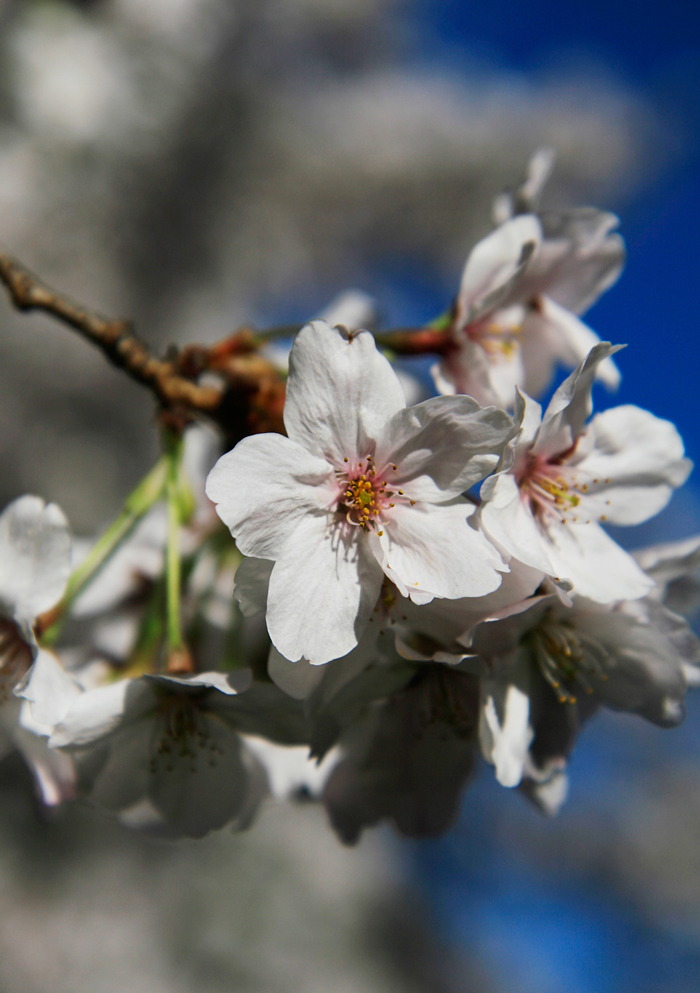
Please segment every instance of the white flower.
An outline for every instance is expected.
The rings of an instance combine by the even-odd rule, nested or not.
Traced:
[[[284,657],[293,661],[303,657],[317,664],[347,655],[356,645],[376,603],[385,574],[413,602],[428,602],[435,597],[481,596],[498,587],[506,567],[487,539],[468,522],[474,507],[459,495],[495,468],[513,429],[510,419],[499,409],[483,409],[468,397],[436,398],[406,409],[403,391],[388,361],[378,353],[369,332],[345,333],[317,321],[302,329],[292,349],[284,415],[288,437],[269,434],[248,437],[220,459],[208,478],[207,492],[245,555],[275,561],[270,579],[266,620],[272,642]]]
[[[440,665],[427,664],[419,667],[411,681],[395,691],[383,702],[363,711],[347,727],[340,741],[344,756],[331,772],[323,797],[332,825],[345,843],[352,844],[357,841],[363,829],[389,818],[401,833],[413,837],[435,836],[446,830],[457,816],[462,791],[471,773],[478,748],[477,729],[479,692],[477,679]]]
[[[35,659],[48,654],[38,648],[34,632],[35,619],[55,605],[62,595],[70,570],[71,540],[67,522],[60,508],[33,496],[23,496],[9,505],[0,516],[0,740],[0,750],[18,749],[32,771],[42,801],[50,807],[73,795],[75,779],[70,757],[52,753],[36,735],[31,716],[12,692],[23,679]]]
[[[514,197],[499,198],[495,212],[499,226],[472,249],[464,269],[455,308],[454,345],[433,372],[438,389],[445,394],[466,393],[483,402],[512,408],[516,386],[535,396],[547,387],[557,361],[572,367],[581,361],[600,339],[579,317],[617,279],[624,264],[624,243],[614,230],[618,222],[615,215],[588,208],[543,213],[537,216],[532,213],[553,163],[551,154],[542,151],[531,162],[528,178]],[[597,376],[611,388],[618,386],[620,376],[611,358],[599,365]]]
[[[535,213],[538,209],[543,190],[554,168],[556,160],[556,153],[553,149],[545,147],[537,150],[531,157],[528,163],[524,180],[516,190],[512,191],[508,190],[495,198],[492,208],[492,217],[495,225],[499,225],[519,214],[530,213]]]
[[[519,393],[515,420],[521,424],[521,433],[515,445],[515,461],[510,471],[497,473],[482,486],[481,522],[486,532],[502,549],[527,564],[557,578],[571,580],[576,593],[602,603],[645,596],[655,584],[600,526],[599,522],[626,525],[639,524],[663,509],[675,488],[685,481],[693,464],[683,457],[683,443],[674,426],[635,406],[622,406],[600,413],[586,426],[586,419],[591,410],[591,387],[598,365],[617,349],[602,342],[558,389],[542,418],[540,404]]]
[[[555,790],[538,790],[554,776],[560,777],[581,725],[600,705],[635,713],[663,727],[674,727],[684,718],[683,699],[689,686],[698,684],[697,662],[700,658],[700,644],[683,620],[652,600],[604,606],[576,596],[569,608],[556,593],[541,593],[513,608],[509,616],[481,623],[472,633],[471,650],[481,659],[488,674],[481,682],[480,740],[485,757],[495,766],[497,779],[506,787],[518,786],[524,774],[539,788],[528,787],[528,793],[545,804],[553,801]],[[563,797],[566,793],[561,783],[557,788]]]
[[[49,738],[49,747],[69,749],[80,769],[80,788],[96,804],[122,815],[130,825],[165,834],[198,837],[230,823],[239,828],[248,825],[267,789],[265,772],[245,745],[239,731],[297,744],[306,740],[306,725],[298,707],[270,685],[252,684],[248,669],[226,674],[211,672],[186,678],[158,675],[127,679],[87,691],[51,657],[39,657],[21,694],[29,702],[34,720]]]

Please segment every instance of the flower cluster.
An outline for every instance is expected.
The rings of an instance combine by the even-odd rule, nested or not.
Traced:
[[[675,426],[636,406],[616,406],[592,417],[592,390],[597,379],[614,389],[620,376],[612,358],[622,346],[600,341],[578,316],[619,276],[625,252],[612,215],[592,209],[536,212],[552,156],[539,152],[521,189],[496,201],[494,231],[472,248],[452,310],[413,339],[438,342],[433,377],[440,394],[411,404],[380,337],[358,327],[356,295],[333,308],[334,325],[315,319],[296,333],[285,370],[274,369],[280,353],[246,340],[246,387],[259,415],[266,396],[274,398],[258,425],[274,426],[281,382],[285,398],[279,430],[241,431],[229,452],[209,429],[168,419],[163,458],[127,502],[123,514],[94,545],[72,544],[63,514],[34,497],[22,497],[0,516],[0,721],[7,743],[24,751],[48,804],[76,793],[117,814],[125,824],[168,836],[199,836],[224,825],[247,826],[265,795],[319,797],[341,839],[353,843],[364,828],[386,818],[409,836],[433,835],[448,828],[480,755],[494,767],[497,780],[553,814],[566,797],[568,758],[582,724],[601,706],[633,712],[665,728],[681,721],[686,690],[700,683],[700,645],[688,624],[696,607],[700,538],[628,554],[604,526],[640,524],[661,510],[692,469]],[[243,345],[236,343],[188,355],[192,378],[205,370],[241,377]],[[561,363],[574,367],[543,410],[537,400]],[[249,384],[262,363],[269,389]]]

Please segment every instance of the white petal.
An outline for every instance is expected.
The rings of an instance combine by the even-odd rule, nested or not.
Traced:
[[[222,827],[236,817],[245,803],[249,785],[249,773],[243,758],[243,747],[240,737],[225,724],[212,715],[201,713],[198,717],[205,737],[189,743],[188,747],[174,747],[169,751],[162,749],[158,736],[158,723],[154,725],[150,754],[151,775],[148,787],[148,794],[155,807],[174,829],[189,837],[202,837],[210,831]]]
[[[625,248],[623,238],[612,230],[620,223],[614,214],[584,207],[544,212],[540,216],[545,236],[544,244],[563,245],[568,249],[546,277],[546,292],[558,303],[576,314],[584,313],[619,277],[625,263]]]
[[[70,572],[70,550],[71,542],[68,524],[61,510],[54,504],[46,504],[38,497],[24,496],[11,503],[0,516],[0,602],[9,613],[20,619],[30,621],[56,604],[62,594]]]
[[[547,574],[552,574],[552,564],[547,553],[547,543],[527,503],[522,498],[518,485],[512,475],[504,473],[496,476],[489,480],[490,485],[480,510],[480,518],[484,529],[488,536],[508,553],[526,564]]]
[[[307,698],[316,688],[324,678],[325,670],[323,666],[313,665],[303,658],[295,662],[291,662],[279,653],[272,644],[268,658],[268,673],[273,682],[285,693],[295,699],[300,700]]]
[[[272,571],[268,597],[267,624],[272,642],[282,655],[294,662],[303,656],[316,665],[347,655],[356,645],[376,603],[382,581],[382,573],[363,541],[364,536],[344,522],[308,517],[296,530]]]
[[[238,602],[244,616],[253,616],[266,610],[269,582],[274,562],[269,560],[253,558],[245,558],[239,565],[235,573],[233,595]]]
[[[676,579],[687,576],[697,571],[700,567],[700,535],[696,535],[679,541],[663,543],[635,551],[634,556],[639,565],[659,583],[667,583]]]
[[[46,741],[30,731],[18,726],[13,735],[13,742],[32,771],[41,801],[45,806],[52,807],[58,806],[61,802],[74,798],[76,790],[76,774],[72,758],[66,754],[55,751],[48,747]]]
[[[165,675],[147,675],[142,678],[153,684],[162,686],[172,692],[180,692],[186,695],[190,694],[201,695],[201,690],[214,689],[227,696],[234,696],[247,690],[252,684],[252,672],[248,669],[240,669],[228,673],[212,671],[184,677]]]
[[[547,549],[556,577],[569,579],[573,582],[575,593],[600,603],[610,603],[622,600],[633,600],[646,595],[654,587],[654,581],[645,574],[630,555],[626,552],[595,522],[584,524],[553,525],[548,532],[549,542]]]
[[[513,408],[517,388],[524,385],[525,379],[520,342],[514,341],[510,349],[499,351],[490,356],[489,369],[489,381],[498,406],[509,410]]]
[[[146,797],[150,779],[152,775],[149,766],[149,753],[153,732],[153,719],[149,717],[118,728],[114,735],[88,753],[88,761],[80,763],[81,777],[81,789],[87,793],[92,803],[111,811],[118,811],[131,808]]]
[[[461,494],[496,468],[507,442],[515,432],[513,422],[504,411],[493,407],[483,408],[469,396],[434,397],[397,413],[386,426],[377,445],[374,463],[378,466],[397,464],[397,471],[389,470],[388,483],[404,488],[412,498],[440,502]]]
[[[309,451],[339,467],[345,457],[352,459],[367,456],[369,444],[383,424],[405,405],[403,389],[388,360],[378,352],[372,335],[366,331],[348,334],[330,327],[322,321],[313,321],[302,329],[295,340],[290,356],[290,375],[287,383],[284,419],[289,438]]]
[[[463,336],[458,349],[451,352],[431,368],[431,374],[438,392],[446,396],[461,394],[468,395],[483,405],[497,405],[497,398],[490,382],[490,363],[482,346]]]
[[[525,767],[525,777],[521,784],[521,789],[543,814],[552,817],[556,816],[567,799],[568,793],[568,778],[565,762],[561,759],[552,760],[545,769],[541,770],[534,764],[528,755]]]
[[[544,188],[554,168],[556,161],[556,152],[551,148],[544,147],[537,150],[531,157],[528,163],[526,178],[517,191],[517,197],[523,205],[528,205],[532,210],[537,208]]]
[[[615,524],[633,525],[645,521],[665,507],[675,488],[683,484],[693,465],[684,456],[683,442],[673,424],[635,406],[627,405],[611,409],[595,417],[587,428],[585,442],[588,452],[575,467],[585,476],[588,484],[587,492],[581,496],[581,514],[594,515]]]
[[[286,799],[302,793],[308,797],[320,798],[328,778],[341,757],[339,749],[332,749],[320,763],[309,757],[309,746],[281,746],[255,736],[244,736],[245,743],[263,765],[267,773],[272,796],[276,799]]]
[[[614,346],[607,342],[602,342],[593,348],[586,359],[562,384],[555,393],[546,410],[538,436],[532,450],[534,454],[546,457],[558,455],[569,450],[583,431],[586,421],[592,410],[591,389],[600,363],[625,346]]]
[[[372,548],[386,574],[397,586],[404,596],[409,595],[415,603],[428,603],[434,596],[453,599],[464,597],[480,597],[500,587],[501,575],[507,568],[498,553],[482,532],[472,527],[468,520],[476,508],[463,499],[449,504],[405,506],[397,507],[395,516],[384,524],[383,536],[371,536]]]
[[[127,679],[86,692],[76,699],[54,731],[49,741],[50,747],[79,746],[91,743],[110,734],[120,726],[132,697],[136,693],[143,695],[145,685],[142,680]],[[144,706],[152,702],[152,697],[147,690]]]
[[[259,558],[276,559],[299,522],[310,513],[324,512],[333,499],[335,475],[329,464],[283,436],[274,434],[263,434],[246,437],[230,452],[220,458],[207,480],[207,495],[216,505],[217,513],[229,528],[243,554]]]
[[[518,388],[516,392],[515,406],[513,417],[514,423],[521,429],[515,441],[515,464],[517,465],[520,459],[527,455],[540,427],[542,419],[542,409],[540,404]]]
[[[15,693],[29,702],[33,719],[41,725],[47,726],[44,733],[50,733],[54,726],[62,721],[72,704],[83,694],[83,690],[74,678],[66,672],[52,653],[45,650],[40,650],[32,667],[27,674],[26,684]]]
[[[522,215],[505,222],[478,243],[472,250],[465,264],[458,297],[458,321],[462,327],[487,311],[497,308],[533,254],[541,240],[541,227],[534,215]]]
[[[429,604],[418,606],[410,602],[400,604],[400,611],[407,630],[427,634],[438,644],[448,646],[457,641],[468,648],[471,642],[471,631],[477,624],[496,615],[500,616],[503,610],[531,597],[544,578],[542,572],[531,568],[512,558],[509,572],[503,574],[502,582],[499,588],[486,596],[455,599],[435,599]]]
[[[557,336],[559,345],[556,355],[568,365],[577,365],[583,361],[594,346],[600,343],[600,337],[574,314],[544,294],[538,300],[538,309],[537,316],[541,322],[546,323]],[[609,389],[618,389],[621,377],[619,371],[613,360],[608,357],[598,365],[596,375]]]
[[[505,787],[515,787],[521,782],[525,762],[534,734],[529,723],[530,707],[528,694],[513,683],[505,683],[494,680],[483,680],[482,687],[483,700],[479,730],[480,740],[484,757],[495,766],[497,780]]]

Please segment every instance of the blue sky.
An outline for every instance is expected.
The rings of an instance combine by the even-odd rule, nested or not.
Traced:
[[[548,839],[583,830],[597,815],[624,822],[629,810],[631,784],[645,781],[660,765],[699,760],[700,701],[690,698],[688,723],[679,731],[663,732],[614,715],[593,722],[584,734],[572,766],[572,799],[559,822],[541,822],[519,797],[496,786],[488,769],[466,796],[462,821],[447,838],[415,846],[415,877],[428,899],[436,925],[512,993],[612,993],[697,990],[700,949],[669,928],[656,928],[605,873],[576,869],[576,850],[568,875],[531,863],[532,853],[503,842],[535,834],[544,848]],[[585,317],[602,338],[631,345],[618,359],[625,379],[614,398],[598,390],[597,407],[633,402],[675,422],[684,438],[689,455],[700,464],[700,331],[697,299],[700,283],[700,11],[697,3],[542,2],[525,5],[506,0],[477,3],[460,0],[418,0],[414,10],[420,25],[420,54],[427,59],[452,58],[462,50],[494,70],[536,73],[572,62],[596,65],[636,89],[645,101],[684,130],[684,151],[651,186],[624,206],[621,228],[628,244],[628,265],[621,280]],[[674,538],[700,529],[697,515],[700,474],[686,497],[668,511],[661,526]],[[640,529],[636,545],[659,535]]]

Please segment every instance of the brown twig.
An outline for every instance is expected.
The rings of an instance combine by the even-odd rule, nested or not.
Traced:
[[[284,376],[258,352],[261,346],[278,336],[291,336],[299,330],[300,325],[285,325],[259,333],[243,328],[213,346],[190,346],[165,359],[156,358],[134,332],[130,322],[120,319],[108,319],[53,290],[10,255],[0,252],[0,279],[8,289],[13,303],[19,311],[40,310],[64,322],[100,349],[111,363],[123,369],[132,379],[151,390],[160,404],[162,417],[173,429],[180,430],[196,416],[205,416],[219,424],[231,445],[247,434],[268,431],[284,433],[283,414],[285,390]],[[426,327],[418,329],[398,328],[376,334],[377,343],[399,355],[446,354],[454,345],[451,329]],[[204,372],[212,372],[221,377],[222,386],[200,385],[196,380]]]
[[[76,330],[99,348],[113,364],[122,368],[136,381],[148,387],[165,408],[184,406],[194,411],[214,415],[222,400],[223,391],[215,387],[199,385],[181,375],[172,361],[156,359],[144,343],[138,339],[128,321],[117,319],[110,320],[87,308],[73,302],[49,287],[9,255],[0,252],[0,278],[9,291],[13,304],[21,311],[40,310],[52,315]]]

